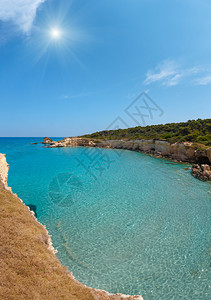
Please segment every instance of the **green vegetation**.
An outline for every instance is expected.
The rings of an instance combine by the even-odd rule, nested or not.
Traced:
[[[186,122],[176,123],[172,123],[157,125],[146,126],[144,127],[140,126],[126,129],[110,130],[98,132],[88,135],[84,135],[83,137],[95,139],[125,139],[129,140],[136,139],[156,139],[165,140],[171,142],[171,143],[187,141],[207,146],[211,146],[211,119],[199,119],[197,120],[190,120]]]

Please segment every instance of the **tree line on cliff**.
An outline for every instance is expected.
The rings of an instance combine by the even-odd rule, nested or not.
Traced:
[[[211,146],[211,119],[198,119],[196,120],[190,120],[186,122],[175,123],[171,123],[156,125],[144,126],[146,127],[141,126],[125,129],[110,130],[106,130],[86,135],[83,136],[83,137],[95,139],[99,140],[104,139],[125,139],[129,140],[136,139],[154,139],[165,140],[171,143],[180,142],[185,142],[185,141],[202,144],[206,146]]]

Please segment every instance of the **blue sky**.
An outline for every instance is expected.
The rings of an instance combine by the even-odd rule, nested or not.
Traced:
[[[112,127],[116,120],[116,127],[156,124],[183,121],[200,118],[210,118],[211,102],[211,2],[207,0],[99,0],[10,0],[0,0],[0,136],[73,136],[97,131]],[[144,90],[153,101],[141,98],[131,106],[135,109],[141,108],[145,120],[136,114],[135,121],[125,110]],[[52,37],[52,31],[55,27],[61,33],[57,39]],[[152,108],[151,113],[146,109],[147,101]]]

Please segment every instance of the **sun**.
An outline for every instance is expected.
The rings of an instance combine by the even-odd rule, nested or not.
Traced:
[[[61,38],[62,34],[61,30],[57,28],[52,28],[50,32],[50,34],[52,38],[57,40]]]

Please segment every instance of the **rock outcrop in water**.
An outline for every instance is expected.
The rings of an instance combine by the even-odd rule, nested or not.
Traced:
[[[206,164],[202,164],[201,166],[198,164],[193,164],[192,169],[192,175],[198,179],[203,180],[201,181],[206,181],[211,180],[211,168],[210,166]]]
[[[95,147],[97,143],[92,140],[85,138],[75,137],[71,138],[71,137],[69,138],[65,138],[62,140],[61,141],[57,141],[49,143],[51,148],[58,147],[74,147],[78,146],[89,147]]]
[[[55,142],[53,140],[47,137],[45,137],[44,140],[43,144],[52,144]]]
[[[142,152],[153,155],[157,157],[162,157],[172,159],[176,161],[185,162],[195,163],[201,165],[211,165],[211,148],[201,148],[190,142],[176,143],[172,144],[166,141],[162,140],[97,140],[85,138],[76,137],[72,138],[65,138],[60,141],[52,142],[49,147],[72,147],[76,146],[91,147],[109,148],[118,149],[123,149],[135,151]],[[194,176],[199,179],[205,178],[204,172],[202,176]],[[206,175],[206,180],[210,180],[209,176]],[[193,176],[195,173],[193,171]]]
[[[52,245],[51,239],[45,227],[38,222],[34,215],[11,190],[7,185],[8,171],[9,167],[6,161],[6,156],[0,153],[0,203],[1,207],[0,214],[1,223],[0,232],[0,249],[2,261],[0,269],[1,269],[0,299],[41,299],[88,300],[121,300],[125,299],[132,300],[144,300],[140,295],[132,296],[120,294],[112,294],[102,290],[87,287],[76,280],[71,273],[68,272],[66,268],[61,265],[55,255],[56,252]]]

